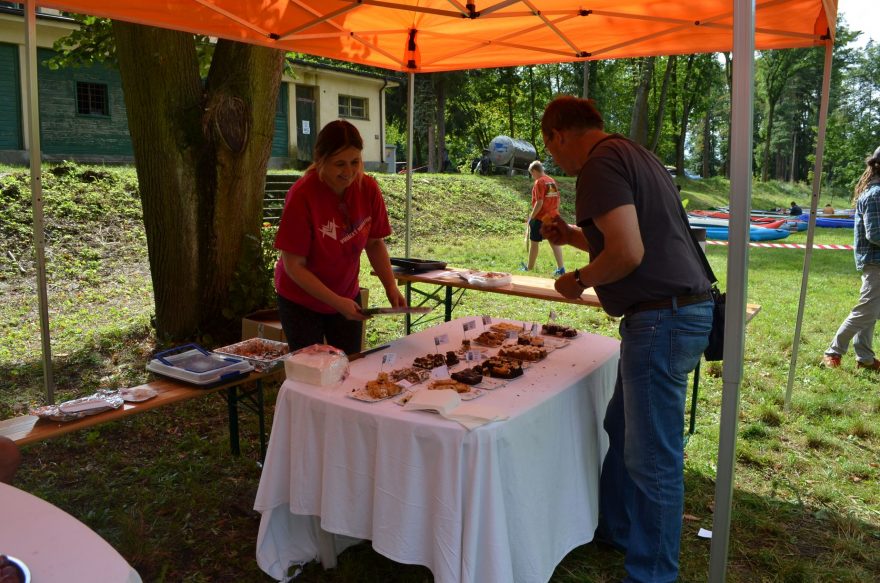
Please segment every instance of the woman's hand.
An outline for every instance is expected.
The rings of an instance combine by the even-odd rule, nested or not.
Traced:
[[[406,307],[407,303],[405,297],[400,291],[398,287],[394,286],[389,289],[386,289],[386,295],[389,301],[390,306],[395,308],[402,307]]]
[[[369,318],[362,311],[360,304],[354,300],[340,297],[333,305],[339,313],[349,320],[363,321]]]

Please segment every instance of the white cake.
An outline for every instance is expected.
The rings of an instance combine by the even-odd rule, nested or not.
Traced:
[[[288,356],[285,360],[286,379],[322,386],[334,384],[345,378],[348,368],[348,359],[342,351],[327,345],[314,345],[298,351]]]

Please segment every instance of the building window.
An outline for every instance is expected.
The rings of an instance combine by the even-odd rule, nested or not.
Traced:
[[[77,82],[76,86],[77,96],[77,113],[82,115],[99,116],[109,116],[108,93],[108,88],[106,84],[82,82]]]
[[[339,117],[345,118],[364,119],[368,119],[368,104],[366,98],[356,97],[343,95],[339,95],[338,102]]]

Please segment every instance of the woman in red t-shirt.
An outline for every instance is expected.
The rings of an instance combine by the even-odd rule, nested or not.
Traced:
[[[363,173],[362,139],[357,129],[348,121],[339,120],[327,124],[318,134],[314,149],[314,162],[288,192],[275,244],[281,255],[275,269],[275,285],[278,296],[281,323],[291,350],[325,342],[351,354],[360,350],[364,319],[359,302],[359,275],[361,251],[365,251],[372,267],[382,283],[391,307],[403,307],[407,302],[396,285],[384,240],[391,232],[383,197],[376,181]]]

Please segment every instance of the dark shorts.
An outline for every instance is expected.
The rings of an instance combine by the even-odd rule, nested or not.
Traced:
[[[530,233],[529,240],[536,242],[540,242],[544,240],[544,239],[541,233],[542,220],[534,218],[529,221]]]
[[[327,314],[316,312],[278,295],[279,314],[282,327],[291,351],[297,350],[313,344],[328,344],[342,350],[347,354],[351,354],[361,351],[361,346],[364,323],[360,321],[348,320],[339,313]]]

